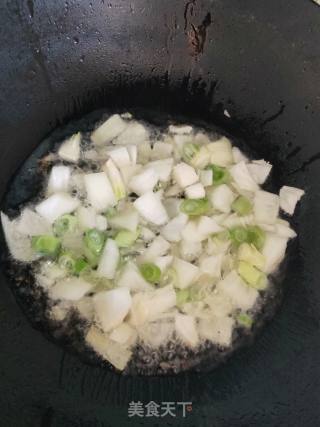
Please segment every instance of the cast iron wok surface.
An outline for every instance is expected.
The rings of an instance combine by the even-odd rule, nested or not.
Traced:
[[[61,124],[100,107],[127,109],[138,106],[213,122],[247,141],[248,146],[275,165],[277,182],[306,188],[307,194],[293,222],[299,234],[295,255],[288,260],[288,272],[283,284],[286,291],[281,309],[251,347],[240,351],[220,368],[205,374],[189,374],[165,378],[122,377],[99,367],[90,366],[51,342],[31,326],[18,305],[4,275],[0,275],[0,393],[1,425],[17,427],[42,426],[69,427],[78,426],[175,425],[233,427],[315,426],[319,424],[320,408],[320,333],[319,204],[320,184],[318,136],[319,132],[320,10],[313,2],[306,0],[235,1],[230,0],[194,1],[64,1],[47,2],[14,0],[0,4],[0,145],[0,197],[4,195],[12,175],[46,135]],[[187,418],[128,418],[128,403],[139,400],[146,404],[150,401],[193,401],[193,409]],[[222,114],[225,108],[231,114],[231,120]]]

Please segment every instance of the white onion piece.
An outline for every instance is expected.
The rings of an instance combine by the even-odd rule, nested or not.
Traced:
[[[112,331],[110,334],[110,339],[120,344],[128,344],[131,346],[135,342],[137,335],[137,333],[135,329],[131,326],[128,323],[124,322],[114,329]]]
[[[131,313],[130,317],[130,321],[133,325],[137,326],[142,325],[146,322],[155,319],[162,313],[166,312],[176,306],[176,293],[172,285],[168,285],[162,288],[159,288],[153,291],[147,292],[138,293],[133,296]]]
[[[157,267],[158,266],[162,273],[168,269],[171,264],[173,260],[173,256],[169,255],[165,256],[160,256],[154,259],[154,263]]]
[[[71,168],[67,166],[59,165],[57,166],[53,166],[50,173],[48,183],[48,187],[47,191],[49,195],[50,194],[57,192],[68,192],[70,185],[71,172]]]
[[[213,317],[210,319],[200,319],[199,324],[199,332],[201,337],[209,340],[216,344],[226,347],[231,346],[233,328],[234,324],[234,320],[229,317]]]
[[[95,209],[91,207],[86,208],[82,206],[80,206],[77,211],[77,214],[79,226],[82,230],[96,228],[97,216]]]
[[[273,224],[275,223],[277,218],[279,214],[279,196],[275,194],[268,192],[260,190],[255,193],[254,202],[254,215],[258,223]]]
[[[108,279],[114,279],[120,258],[119,250],[116,242],[112,239],[108,238],[102,253],[97,270],[97,274]]]
[[[52,224],[56,219],[65,214],[71,213],[77,209],[80,203],[78,199],[72,197],[66,193],[55,193],[43,201],[38,204],[35,208],[36,212],[46,219]]]
[[[138,213],[133,207],[129,206],[128,207],[114,216],[108,219],[109,226],[120,229],[124,229],[135,232],[137,228],[139,221],[139,217]]]
[[[100,331],[95,326],[91,326],[85,338],[88,344],[93,348],[95,352],[108,361],[119,370],[123,370],[126,366],[132,355],[132,351],[129,351],[127,347],[112,340],[105,334]]]
[[[66,161],[76,163],[79,161],[80,157],[80,148],[81,136],[80,131],[72,136],[64,142],[63,142],[58,151],[58,153],[59,157]]]
[[[185,194],[187,198],[192,199],[197,199],[204,198],[206,193],[205,192],[204,186],[200,183],[196,183],[185,188]]]
[[[165,158],[167,159],[158,160],[150,162],[147,166],[151,168],[158,174],[160,181],[165,182],[169,180],[172,171],[173,165],[173,159],[171,158]]]
[[[125,185],[119,170],[118,169],[112,159],[109,159],[105,164],[103,169],[107,174],[112,186],[113,191],[117,201],[123,199],[126,195],[126,190]]]
[[[93,288],[93,285],[80,278],[65,278],[59,281],[53,286],[49,289],[49,297],[56,300],[57,299],[72,301],[76,301],[79,300]]]
[[[181,233],[183,229],[186,225],[188,221],[188,216],[182,213],[181,213],[169,221],[160,231],[164,238],[171,242],[179,242],[181,239]]]
[[[180,256],[185,260],[190,262],[193,261],[201,255],[202,251],[202,246],[201,242],[196,242],[188,241],[183,239],[180,243]]]
[[[193,129],[192,126],[188,125],[170,125],[168,131],[169,129],[169,133],[178,134],[180,135],[189,134],[191,133]]]
[[[248,159],[238,147],[232,147],[233,160],[235,162],[233,163],[246,162],[244,163],[248,162]]]
[[[255,160],[248,164],[247,166],[250,173],[253,178],[257,184],[263,184],[266,180],[270,173],[272,168],[271,164],[262,159],[260,160]]]
[[[99,212],[105,211],[108,207],[116,205],[116,198],[109,180],[105,172],[101,172],[99,173],[92,173],[84,175],[84,180],[87,194],[87,198],[90,204]]]
[[[213,183],[213,174],[212,170],[208,169],[209,170],[201,170],[200,173],[200,180],[202,184],[204,187],[211,186]]]
[[[155,234],[153,231],[146,227],[141,227],[140,230],[140,236],[139,236],[142,240],[146,242],[150,242],[154,239],[156,235]]]
[[[194,168],[189,165],[185,163],[182,162],[178,164],[173,168],[173,176],[178,185],[182,188],[184,188],[193,184],[197,182],[198,180],[198,176]]]
[[[175,315],[175,329],[178,336],[183,342],[191,347],[195,347],[199,342],[199,338],[196,326],[196,322],[194,317],[190,315],[180,314],[180,313]]]
[[[231,144],[229,139],[225,137],[223,137],[218,140],[214,142],[207,145],[207,149],[209,150],[210,154],[210,159],[213,164],[220,166],[225,167],[233,163],[233,156],[231,148]]]
[[[268,274],[273,273],[277,268],[281,262],[284,258],[286,250],[288,238],[284,237],[277,236],[276,234],[270,233],[266,233],[266,237],[262,252],[265,258],[264,272]]]
[[[134,291],[142,291],[151,290],[152,286],[143,278],[138,269],[136,265],[132,262],[128,262],[123,268],[117,281],[117,287],[125,287],[130,289]]]
[[[294,238],[298,235],[297,234],[293,229],[286,225],[281,223],[276,223],[274,227],[275,227],[275,233],[281,237],[290,238]]]
[[[106,217],[102,215],[97,215],[96,220],[96,228],[101,231],[105,231],[107,229],[108,225],[108,223]]]
[[[145,142],[140,144],[137,146],[137,158],[138,162],[144,165],[148,163],[150,160],[152,152],[152,150],[151,146],[149,142]]]
[[[145,324],[138,329],[139,339],[145,344],[154,348],[158,348],[161,345],[165,345],[169,341],[173,334],[174,330],[174,326],[172,321],[164,320],[156,320],[156,321]]]
[[[141,171],[142,167],[142,165],[138,164],[130,164],[130,165],[123,167],[120,168],[121,175],[126,185],[128,186],[130,181],[134,175],[136,175]]]
[[[198,221],[197,224],[197,232],[205,238],[206,238],[211,234],[219,232],[223,230],[223,228],[219,225],[217,223],[213,217],[201,216]]]
[[[50,223],[44,218],[37,213],[26,207],[21,213],[20,217],[15,220],[16,226],[16,230],[20,233],[29,236],[35,236],[45,234],[49,235],[52,234],[52,228]]]
[[[298,188],[286,186],[283,186],[280,190],[279,197],[280,195],[280,205],[281,209],[290,215],[293,215],[296,205],[301,198],[305,193],[304,190]]]
[[[138,150],[136,145],[129,145],[126,147],[129,154],[130,158],[132,164],[136,164],[137,162]]]
[[[91,134],[91,139],[96,145],[100,145],[105,144],[111,141],[115,138],[122,132],[124,131],[128,124],[121,118],[119,114],[115,114],[110,117]]]
[[[156,257],[162,256],[167,254],[170,249],[170,243],[161,236],[157,236],[153,241],[150,246],[146,249],[140,258],[141,261],[145,262],[149,261],[153,261]]]
[[[259,188],[257,184],[253,179],[249,171],[245,162],[241,161],[235,165],[230,168],[230,173],[235,182],[240,189],[254,192],[258,190]]]
[[[148,141],[149,135],[149,133],[145,127],[141,124],[133,121],[129,123],[121,134],[116,138],[114,142],[115,144],[124,145],[138,145],[144,143]]]
[[[118,288],[108,291],[99,292],[93,297],[93,301],[96,315],[99,322],[103,330],[107,332],[121,324],[131,308],[132,300],[129,289],[124,287],[122,288]]]
[[[207,257],[202,258],[200,262],[200,269],[201,273],[203,273],[215,278],[220,278],[221,276],[221,268],[222,262],[224,255],[222,254],[218,254],[220,255],[215,255]]]
[[[126,147],[116,147],[109,151],[108,153],[110,157],[116,165],[119,168],[127,166],[131,164],[131,161],[129,153]]]
[[[90,297],[84,297],[74,303],[74,306],[78,311],[83,318],[91,322],[92,321],[94,316],[94,312],[93,299]]]
[[[30,262],[38,258],[31,246],[31,241],[28,236],[17,231],[16,227],[17,223],[15,220],[11,221],[9,220],[8,216],[1,212],[1,221],[4,233],[5,239],[9,249],[10,253],[14,259],[24,262]]]
[[[139,195],[141,195],[149,191],[153,190],[159,179],[159,175],[157,173],[153,168],[149,167],[145,168],[141,173],[132,177],[129,183],[129,188],[135,193]]]
[[[177,216],[181,213],[180,210],[181,200],[173,197],[166,197],[168,198],[164,198],[163,203],[169,217],[172,218],[176,217]]]
[[[166,159],[172,156],[173,148],[172,144],[163,142],[155,142],[152,149],[151,155],[151,159],[155,160],[159,160]]]
[[[220,293],[228,296],[237,309],[247,310],[253,307],[257,299],[258,295],[258,291],[255,289],[246,285],[236,271],[233,270],[222,280],[217,284],[217,289]]]
[[[209,306],[212,311],[213,315],[216,317],[222,317],[229,316],[232,312],[234,308],[232,303],[229,297],[225,294],[215,291],[215,292],[211,294],[205,298],[205,301]]]
[[[234,200],[235,200],[236,196],[230,189],[226,184],[221,184],[223,185],[220,185],[211,192],[210,196],[210,200],[214,208],[224,213],[230,213],[231,209],[231,205]]]
[[[178,281],[177,286],[178,288],[183,289],[188,287],[195,281],[199,274],[199,267],[196,266],[182,259],[175,257],[173,263],[173,267],[177,273],[177,277]]]
[[[162,225],[166,223],[169,219],[166,211],[158,195],[150,191],[144,194],[134,201],[134,206],[138,211],[141,215],[143,217],[148,221],[156,225]]]

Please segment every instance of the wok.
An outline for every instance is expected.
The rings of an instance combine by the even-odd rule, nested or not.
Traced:
[[[320,105],[319,80],[319,37],[320,9],[309,0],[281,0],[264,2],[220,0],[162,1],[62,1],[48,2],[12,0],[0,4],[0,145],[0,198],[4,196],[14,174],[42,140],[54,129],[93,110],[104,107],[123,110],[145,109],[218,125],[237,138],[244,140],[249,148],[274,165],[273,184],[279,188],[283,183],[304,188],[307,193],[293,221],[298,236],[287,264],[287,273],[281,285],[285,291],[282,307],[251,346],[238,351],[228,362],[207,374],[191,373],[166,377],[126,377],[97,366],[86,364],[73,354],[49,341],[30,324],[20,307],[3,272],[0,276],[0,393],[1,426],[78,426],[175,425],[231,427],[266,426],[316,426],[320,413],[320,328],[320,273],[318,257],[320,246],[319,220],[320,206],[318,201],[320,182],[318,138]],[[192,409],[185,418],[168,416],[162,418],[128,417],[128,406],[131,401],[151,402],[192,402]],[[232,118],[223,114],[226,109]]]

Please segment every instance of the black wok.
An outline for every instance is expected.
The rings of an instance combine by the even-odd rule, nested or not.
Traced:
[[[320,327],[320,273],[318,257],[320,247],[319,204],[320,180],[318,139],[320,104],[319,80],[320,72],[320,9],[308,0],[246,1],[217,0],[169,1],[54,1],[48,2],[11,0],[0,3],[0,195],[2,199],[13,175],[28,156],[53,129],[92,110],[103,107],[126,110],[139,107],[217,124],[235,136],[245,140],[249,148],[274,164],[274,182],[279,188],[283,183],[304,188],[307,193],[292,223],[299,235],[282,284],[285,291],[282,307],[272,321],[265,327],[252,346],[239,351],[225,364],[207,374],[188,373],[175,377],[124,377],[102,368],[86,364],[71,353],[49,341],[29,323],[16,301],[5,275],[0,275],[0,393],[1,426],[71,426],[179,425],[228,427],[269,426],[318,426],[320,413]],[[141,400],[144,404],[150,401],[192,402],[192,410],[184,417],[144,418],[128,417],[128,402]],[[231,119],[222,114],[227,108]]]

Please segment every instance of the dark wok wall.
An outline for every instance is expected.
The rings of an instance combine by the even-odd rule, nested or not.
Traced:
[[[127,418],[127,405],[130,400],[193,401],[194,411],[182,425],[213,426],[314,426],[319,423],[320,355],[320,303],[318,255],[320,247],[319,224],[320,207],[318,201],[320,186],[319,159],[320,107],[320,9],[309,0],[234,1],[230,0],[194,1],[115,1],[109,0],[77,1],[3,0],[0,6],[0,197],[4,194],[10,176],[45,135],[67,119],[103,105],[146,106],[214,120],[237,134],[242,134],[259,153],[276,164],[275,176],[289,184],[306,187],[308,194],[294,222],[300,233],[297,253],[290,265],[287,296],[282,310],[251,349],[240,352],[226,366],[206,376],[186,375],[178,378],[148,379],[121,378],[114,374],[84,365],[77,359],[49,342],[27,323],[8,288],[4,276],[0,276],[0,426],[89,426],[116,426],[135,425],[136,420]],[[170,418],[161,419],[161,425],[180,425],[183,420]],[[139,419],[140,425],[156,425],[152,419]],[[230,121],[222,115],[225,107],[233,117]]]

